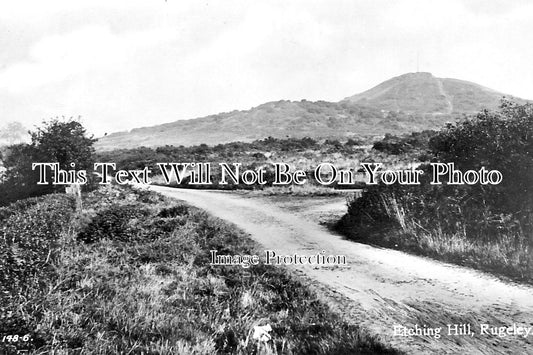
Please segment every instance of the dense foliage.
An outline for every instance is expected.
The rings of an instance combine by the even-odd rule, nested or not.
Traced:
[[[494,270],[533,280],[533,258],[529,250],[533,245],[533,161],[533,106],[504,102],[500,111],[496,112],[483,111],[475,117],[455,125],[449,125],[429,140],[434,162],[454,162],[455,168],[464,171],[483,167],[500,170],[504,179],[499,185],[429,185],[431,174],[430,166],[420,166],[425,172],[419,185],[412,186],[398,185],[377,185],[368,188],[361,199],[353,201],[349,206],[348,212],[339,226],[354,238],[402,248],[449,259],[468,257],[458,252],[454,255],[443,256],[453,243],[462,243],[472,249],[472,254],[480,246],[497,245],[503,255],[497,255],[498,261],[490,261]],[[470,264],[488,263],[491,255],[472,255]],[[401,230],[403,233],[389,233],[393,230]]]
[[[127,204],[125,205],[113,205],[108,208],[99,211],[89,224],[78,236],[79,239],[87,243],[91,243],[106,238],[116,240],[128,241],[134,233],[136,225],[135,222],[139,218],[147,215],[146,211],[137,204]]]
[[[65,170],[75,169],[80,170],[92,168],[94,152],[93,144],[96,140],[89,136],[81,123],[75,120],[63,120],[53,119],[47,122],[43,122],[43,126],[38,128],[34,132],[30,132],[31,136],[31,144],[23,143],[12,145],[4,149],[1,158],[5,171],[0,178],[0,205],[5,205],[19,199],[38,196],[52,192],[60,191],[65,186],[54,186],[50,183],[45,185],[38,185],[39,176],[38,169],[32,169],[32,163],[58,163],[60,169]]]
[[[0,267],[0,335],[13,334],[13,330],[17,329],[19,335],[31,334],[36,344],[42,343],[44,334],[39,334],[37,325],[45,315],[42,308],[47,293],[57,280],[58,275],[53,265],[59,256],[62,235],[70,223],[74,205],[73,201],[67,195],[51,195],[46,197],[28,199],[19,201],[7,207],[0,208]]]
[[[414,132],[400,136],[390,135],[392,134],[386,134],[384,138],[378,141],[373,143],[373,149],[390,154],[397,155],[407,153],[417,153],[424,161],[427,156],[427,152],[429,149],[429,139],[437,134],[437,132],[433,130],[425,130],[420,132]]]
[[[72,169],[73,163],[77,169],[87,169],[92,168],[94,149],[93,145],[96,139],[88,136],[86,130],[80,122],[72,119],[61,121],[57,119],[53,119],[47,122],[43,122],[43,127],[38,127],[36,131],[30,133],[31,135],[32,145],[36,150],[36,156],[33,158],[38,158],[42,161],[47,161],[59,163],[60,168],[66,170]]]
[[[271,186],[274,179],[274,173],[273,162],[287,162],[291,167],[306,170],[310,177],[318,164],[324,162],[334,162],[341,167],[352,167],[360,160],[367,159],[369,147],[362,146],[363,142],[353,139],[342,142],[335,139],[327,139],[320,141],[308,137],[280,139],[269,137],[252,143],[235,142],[210,146],[203,144],[188,147],[180,146],[164,146],[155,148],[143,147],[123,150],[119,149],[105,152],[98,152],[97,161],[116,163],[117,169],[142,169],[147,166],[152,172],[152,177],[161,173],[156,163],[176,162],[180,163],[197,162],[209,162],[211,166],[211,178],[212,184],[200,188],[227,189],[244,189],[263,188]],[[219,185],[221,175],[218,163],[239,163],[241,171],[248,169],[255,170],[260,168],[265,171],[265,185],[256,185],[237,184]],[[188,185],[189,177],[185,177],[180,187],[196,188],[194,185]],[[308,184],[319,184],[313,179],[309,179]],[[162,178],[154,181],[163,184]],[[332,187],[337,187],[335,183]]]
[[[519,215],[522,220],[532,213],[533,203],[533,105],[520,105],[510,102],[504,102],[500,112],[482,111],[475,119],[466,121],[456,127],[451,127],[444,130],[430,140],[430,147],[437,161],[446,162],[454,162],[456,168],[463,170],[478,169],[483,166],[500,171],[505,179],[499,185],[489,188],[482,188],[472,189],[476,203],[488,206],[493,213],[509,213]]]

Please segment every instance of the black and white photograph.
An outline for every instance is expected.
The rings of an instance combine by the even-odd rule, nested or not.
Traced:
[[[533,2],[525,0],[254,0],[122,0],[66,1],[7,0],[0,3],[0,355],[155,354],[304,354],[533,354],[533,27]]]

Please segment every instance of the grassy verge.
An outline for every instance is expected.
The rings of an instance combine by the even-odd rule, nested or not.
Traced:
[[[17,265],[17,251],[24,245],[32,245],[36,229],[51,242],[34,248],[36,254],[25,254],[27,260],[37,257],[37,262],[23,271],[30,277],[10,286],[7,279],[2,280],[3,299],[1,336],[17,334],[20,338],[27,334],[29,339],[0,343],[4,350],[29,349],[35,353],[69,354],[74,353],[193,354],[231,353],[254,354],[322,354],[394,353],[358,327],[350,324],[332,312],[303,284],[282,268],[260,265],[247,269],[237,266],[225,267],[209,265],[209,251],[215,249],[224,254],[252,254],[257,247],[252,241],[232,227],[194,208],[170,202],[152,193],[110,189],[93,193],[85,198],[82,212],[73,215],[71,202],[64,196],[40,198],[28,205],[0,211],[3,221],[1,252],[10,256],[3,266],[12,270],[8,277],[15,278],[21,272]],[[254,326],[271,324],[271,341],[260,341],[252,338]],[[35,215],[36,225],[26,226],[25,218]],[[18,235],[22,236],[14,242],[5,242]],[[51,203],[55,209],[47,208]]]
[[[284,196],[288,195],[293,196],[340,196],[347,193],[342,190],[337,190],[330,187],[321,186],[319,185],[306,184],[302,185],[287,186],[273,187],[267,187],[263,189],[259,189],[250,191],[243,192],[248,195],[257,196],[276,196],[280,195]]]
[[[47,293],[54,288],[57,275],[56,266],[60,258],[60,236],[68,227],[72,217],[74,206],[73,201],[64,195],[50,195],[42,198],[32,198],[16,202],[7,207],[0,208],[0,353],[8,353],[16,348],[24,348],[28,346],[39,347],[45,343],[46,334],[40,331],[39,326],[46,316],[46,311],[49,307]]]
[[[360,200],[351,202],[348,213],[332,227],[352,240],[409,252],[416,255],[428,256],[439,260],[489,272],[493,274],[510,278],[517,281],[533,284],[533,254],[532,245],[527,233],[521,230],[500,229],[497,238],[473,238],[468,233],[463,221],[457,220],[455,232],[446,231],[443,226],[447,217],[436,215],[431,219],[425,220],[419,219],[409,210],[412,206],[391,193],[383,192],[378,193],[379,198],[375,199],[364,196]]]

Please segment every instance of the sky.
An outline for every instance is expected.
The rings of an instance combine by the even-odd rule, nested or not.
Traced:
[[[284,99],[337,101],[370,88],[389,78],[417,70],[431,73],[436,76],[471,81],[504,93],[533,100],[533,1],[479,0],[397,0],[322,0],[186,1],[182,0],[122,1],[107,0],[77,1],[17,1],[0,2],[0,126],[12,121],[20,121],[29,129],[52,117],[79,117],[88,131],[97,137],[109,133],[235,110],[244,110],[266,102]]]

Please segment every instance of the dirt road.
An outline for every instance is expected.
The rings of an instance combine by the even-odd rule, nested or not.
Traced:
[[[468,354],[533,354],[533,287],[501,281],[489,275],[466,268],[450,265],[396,251],[374,247],[345,240],[319,225],[313,217],[318,207],[314,204],[306,210],[302,202],[288,207],[279,201],[265,197],[249,198],[226,192],[220,192],[176,189],[154,186],[153,189],[167,196],[183,200],[216,216],[231,222],[248,233],[266,249],[271,249],[281,256],[295,254],[312,255],[325,250],[327,255],[346,255],[348,266],[291,266],[297,273],[303,273],[316,283],[316,287],[323,291],[332,306],[343,313],[355,323],[360,324],[398,349],[411,353]],[[403,336],[394,334],[394,326],[403,326],[413,330],[433,328],[442,327],[440,339],[430,335]],[[448,334],[448,324],[462,329],[461,325],[470,326],[473,334],[459,335]],[[489,331],[500,326],[513,333],[502,336],[481,333],[481,328],[485,323]],[[324,204],[326,211],[342,207],[342,198],[334,197],[330,203]],[[532,331],[527,337],[522,333],[526,328]]]

